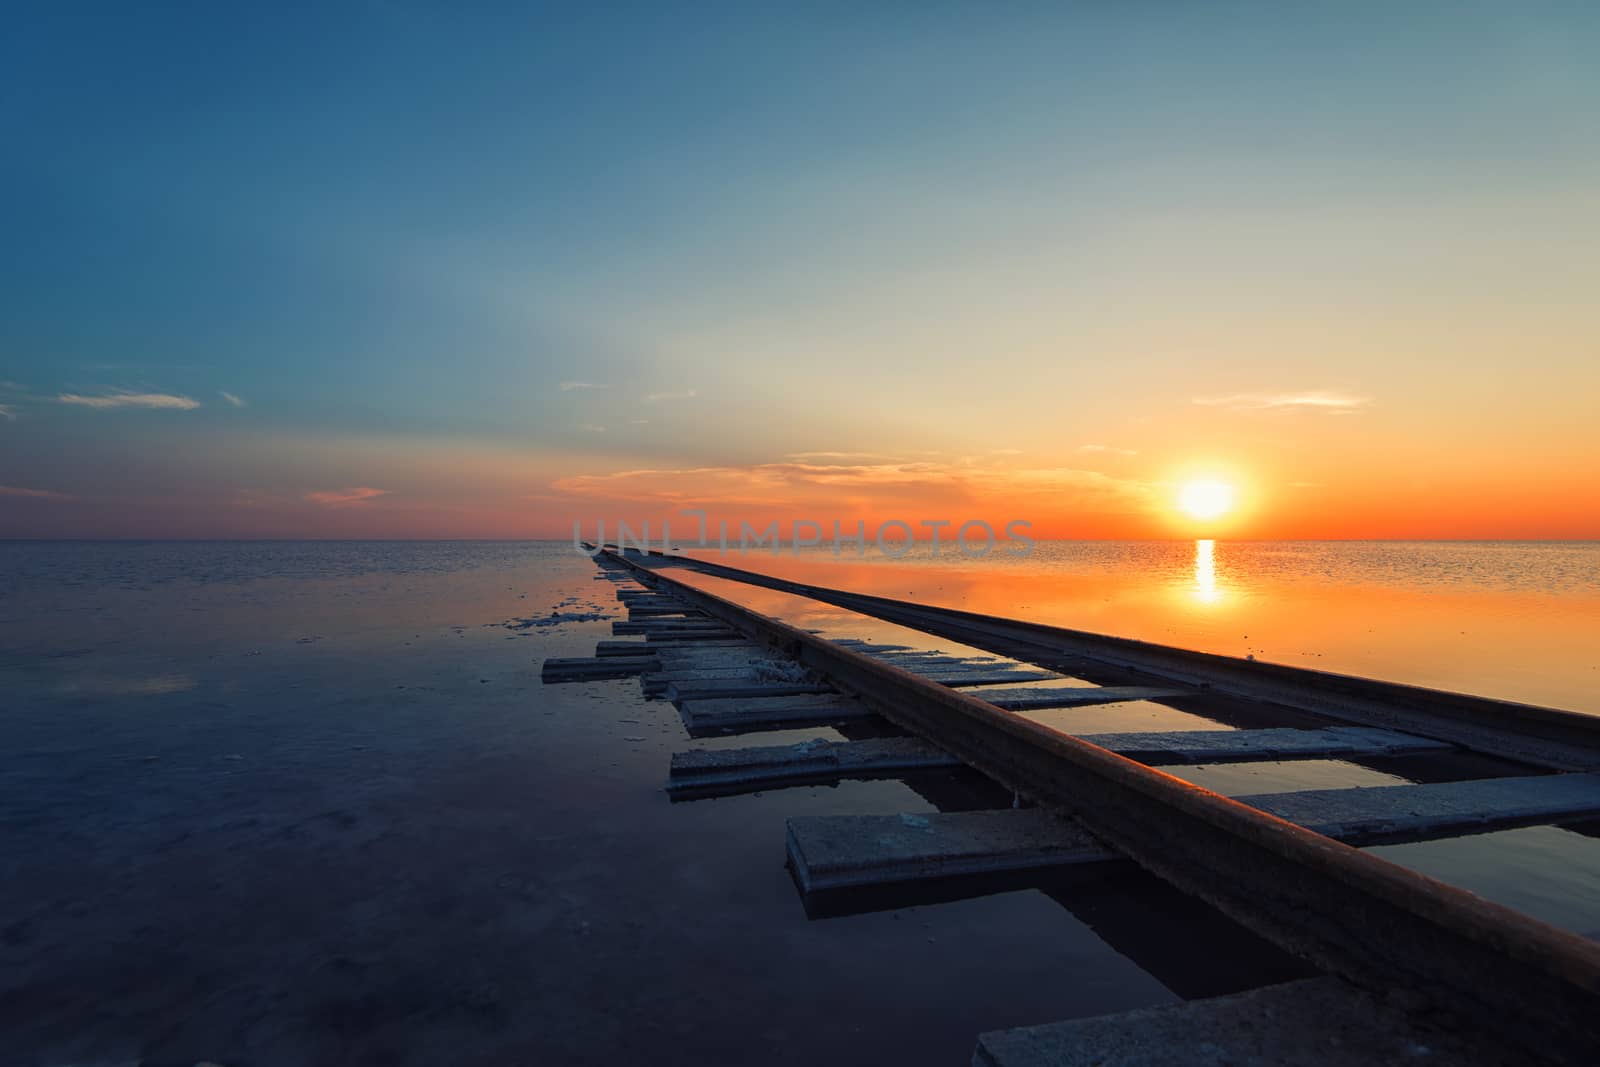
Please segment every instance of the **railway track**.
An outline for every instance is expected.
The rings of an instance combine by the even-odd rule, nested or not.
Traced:
[[[723,735],[832,724],[849,740],[679,753],[672,761],[667,789],[674,799],[968,765],[1013,793],[1016,806],[987,811],[793,818],[786,829],[789,866],[809,906],[826,915],[840,896],[946,883],[981,891],[984,879],[1097,873],[1136,865],[1312,965],[1326,977],[1134,1016],[982,1035],[974,1062],[1011,1065],[1114,1061],[1139,1034],[1167,1033],[1170,1042],[1246,1042],[1250,1054],[1285,1063],[1289,1048],[1260,1045],[1279,1037],[1319,1061],[1380,1062],[1426,1050],[1439,1062],[1600,1062],[1600,945],[1358,850],[1354,845],[1458,836],[1497,827],[1577,823],[1600,815],[1600,721],[1567,712],[1205,654],[791,582],[702,561],[605,549],[595,558],[631,616],[613,629],[643,640],[601,642],[591,659],[546,661],[549,682],[640,676],[647,693],[674,701],[691,735]],[[1405,759],[1418,784],[1222,797],[1160,770],[1177,764],[1312,759]],[[682,576],[685,570],[805,597],[981,650],[948,654],[864,640],[831,640],[751,610]],[[1069,734],[1028,717],[1042,709],[1089,709],[1134,701],[1177,710],[1217,728]]]

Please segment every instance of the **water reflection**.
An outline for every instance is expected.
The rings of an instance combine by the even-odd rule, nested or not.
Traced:
[[[1217,586],[1215,566],[1215,541],[1211,539],[1202,539],[1195,542],[1194,579],[1193,596],[1197,601],[1208,604],[1218,602],[1222,597],[1222,593]]]
[[[997,552],[980,561],[951,557],[925,563],[837,560],[827,549],[801,558],[755,554],[725,560],[736,566],[826,586],[1212,652],[1600,713],[1600,544],[1269,542],[1230,541],[1223,547],[1210,539],[1163,542],[1040,542],[1031,558],[1014,559]]]

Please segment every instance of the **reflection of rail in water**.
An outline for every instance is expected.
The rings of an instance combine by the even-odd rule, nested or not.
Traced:
[[[610,641],[595,660],[546,662],[546,680],[638,674],[678,703],[686,719],[738,730],[838,722],[846,742],[682,755],[674,761],[675,787],[708,792],[914,771],[960,761],[1004,788],[975,804],[972,780],[946,770],[907,779],[944,812],[989,807],[989,814],[908,816],[893,824],[852,816],[790,820],[789,861],[814,915],[985,892],[1030,878],[1076,912],[1098,878],[1132,878],[1135,865],[1291,953],[1371,991],[1404,994],[1414,1017],[1436,1012],[1478,1035],[1473,1051],[1592,1063],[1600,1038],[1600,946],[1351,848],[1346,842],[1443,838],[1492,827],[1582,820],[1600,813],[1600,724],[1573,713],[1207,654],[790,582],[703,561],[606,550],[596,560],[613,578],[637,580],[643,588],[618,588],[631,617],[616,630],[645,636],[634,651]],[[805,632],[672,576],[677,567],[801,596],[1011,658],[1012,663],[823,637]],[[1308,790],[1229,800],[1151,768],[1181,762],[1336,757],[1424,783],[1360,789]],[[1035,720],[1039,708],[1099,704],[1141,696],[1187,723],[1158,734],[1075,737]],[[1108,939],[1142,961],[1134,924],[1101,901]],[[1260,946],[1263,981],[1292,977],[1297,966]],[[1173,986],[1193,995],[1248,985],[1238,975],[1218,982],[1179,980]],[[1002,689],[996,683],[1027,680],[1039,667],[1061,683]],[[1219,1000],[1216,1018],[1241,1008]]]

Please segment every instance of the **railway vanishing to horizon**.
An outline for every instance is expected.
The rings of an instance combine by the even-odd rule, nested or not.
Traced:
[[[1600,742],[1600,718],[1560,710],[1212,654],[788,581],[686,556],[603,548],[594,559],[630,613],[613,631],[643,640],[600,642],[594,658],[545,661],[547,683],[639,676],[647,694],[673,701],[691,737],[832,725],[844,740],[688,751],[673,757],[667,788],[675,800],[861,777],[906,776],[964,764],[996,783],[1011,802],[980,809],[790,818],[786,859],[810,914],[818,916],[1102,876],[1136,865],[1304,963],[1295,980],[1165,1008],[976,1035],[975,1063],[1005,1067],[1092,1062],[1161,1062],[1162,1050],[1185,1048],[1184,1062],[1600,1063],[1600,944],[1360,850],[1359,845],[1456,837],[1507,827],[1555,824],[1600,838]],[[1415,784],[1287,791],[1228,798],[1160,770],[1163,766],[1309,760],[1379,761]],[[982,655],[811,633],[684,579],[691,574],[789,594],[980,651]],[[1110,709],[1134,701],[1173,710],[1181,728],[1068,732],[1036,719],[1053,709]]]

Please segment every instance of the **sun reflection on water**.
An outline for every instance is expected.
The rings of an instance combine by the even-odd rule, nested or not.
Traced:
[[[1223,594],[1217,585],[1215,563],[1215,541],[1211,539],[1199,539],[1195,544],[1194,579],[1193,598],[1202,603],[1210,604],[1221,601]]]

